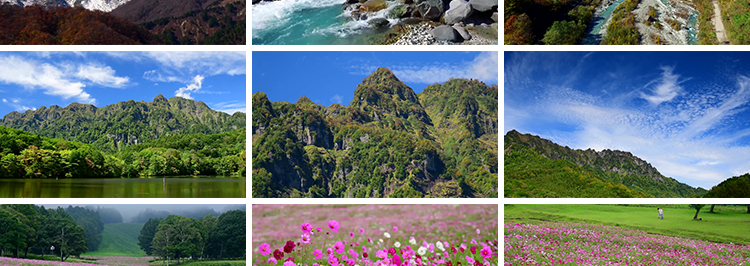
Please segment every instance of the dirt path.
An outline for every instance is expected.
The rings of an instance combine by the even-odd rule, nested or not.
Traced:
[[[729,44],[725,31],[724,27],[723,22],[721,19],[721,11],[719,5],[718,0],[713,0],[714,10],[713,24],[714,24],[716,34],[719,44]]]

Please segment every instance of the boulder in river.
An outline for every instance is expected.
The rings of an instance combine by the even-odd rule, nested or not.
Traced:
[[[453,25],[453,27],[463,40],[470,40],[472,37],[468,31],[464,27],[457,25]]]
[[[387,8],[387,3],[383,0],[369,0],[365,2],[364,2],[361,7],[362,11],[369,12],[374,12]]]
[[[473,13],[473,9],[471,5],[467,2],[463,0],[454,0],[450,2],[450,9],[445,12],[444,18],[444,22],[449,25],[457,23],[462,21],[468,17]]]
[[[434,21],[438,21],[444,12],[444,5],[442,0],[417,0],[417,7],[419,11],[423,18],[428,19]]]
[[[384,18],[375,18],[368,21],[367,21],[369,25],[374,26],[372,27],[379,28],[386,27],[390,24],[388,20]]]
[[[497,10],[498,6],[498,0],[470,0],[469,2],[474,10],[481,12],[485,12],[490,11]]]
[[[435,28],[430,32],[433,37],[437,40],[442,41],[459,42],[463,41],[462,37],[461,36],[453,27],[446,25],[442,25]]]

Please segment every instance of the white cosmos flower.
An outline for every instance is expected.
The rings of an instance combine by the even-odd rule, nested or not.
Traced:
[[[411,237],[409,241],[410,244],[415,245],[416,245],[417,242],[415,238],[413,237]]]
[[[400,242],[399,243],[398,241],[394,243],[394,246],[398,248],[400,248],[401,245]]]
[[[383,241],[383,239],[379,239],[378,243],[379,242],[382,243]]]
[[[392,236],[387,232],[385,232],[384,235],[386,238],[390,238]]]
[[[422,246],[417,250],[419,251],[417,251],[420,256],[424,256],[426,254],[427,250],[427,248],[423,246]]]
[[[435,243],[435,246],[439,249],[444,250],[444,248],[443,243],[438,241],[438,242]]]

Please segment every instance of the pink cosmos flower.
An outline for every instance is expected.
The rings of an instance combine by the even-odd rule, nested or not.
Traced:
[[[480,229],[476,229],[476,233],[479,234],[480,234]]]
[[[314,252],[315,259],[322,259],[323,254],[321,250],[320,249],[316,249]]]
[[[472,265],[476,262],[475,261],[472,257],[468,256],[466,256],[467,264]]]
[[[353,259],[348,259],[347,262],[348,265],[355,265],[355,260]]]
[[[377,257],[381,259],[385,259],[387,256],[387,252],[384,250],[380,250],[376,252],[376,257]]]
[[[364,246],[362,246],[362,252],[367,252],[367,248]]]
[[[355,249],[349,249],[349,254],[351,257],[356,259],[358,256],[358,254],[353,250]]]
[[[342,255],[345,250],[345,245],[340,241],[339,241],[335,243],[334,248],[336,252],[337,253]]]
[[[262,243],[261,245],[260,243],[259,249],[260,253],[264,256],[267,256],[272,253],[272,251],[270,245],[267,243]]]
[[[315,229],[319,232],[323,230],[322,229],[318,227],[318,228]]]
[[[397,232],[398,231],[398,227],[397,226],[393,226],[393,232]]]
[[[337,266],[339,265],[339,261],[337,257],[332,255],[330,257],[329,255],[328,261],[331,266]]]
[[[269,257],[269,259],[267,261],[268,264],[272,264],[273,265],[277,264],[277,260],[273,257]]]
[[[363,228],[359,228],[360,233],[364,234],[365,230]]]
[[[312,229],[312,228],[311,224],[310,224],[306,222],[301,225],[301,230],[305,233],[309,233],[307,234],[311,233]]]
[[[327,247],[327,253],[328,255],[332,255],[333,251],[333,249],[329,247],[328,249]]]
[[[354,237],[354,233],[352,232],[349,233],[350,237],[354,238],[352,237]]]
[[[316,262],[311,265],[313,266],[319,266],[319,263]]]
[[[301,243],[306,244],[310,244],[311,242],[310,235],[306,233],[301,235]]]
[[[340,225],[338,221],[334,220],[330,220],[328,224],[329,228],[334,232],[338,232],[338,230],[340,227]]]
[[[392,259],[392,265],[401,265],[401,260],[399,256],[400,255],[394,255]]]
[[[472,246],[470,249],[472,254],[476,254],[476,249],[477,247],[476,246]]]
[[[492,257],[492,252],[489,246],[485,246],[481,251],[481,254],[484,259],[488,259]]]

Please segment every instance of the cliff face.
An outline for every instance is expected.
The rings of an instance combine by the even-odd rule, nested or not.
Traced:
[[[438,85],[419,95],[401,81],[389,69],[379,68],[357,86],[349,106],[334,105],[323,107],[302,96],[295,103],[281,102],[271,103],[263,92],[253,94],[253,169],[267,186],[261,189],[269,193],[257,196],[274,197],[297,196],[324,197],[497,197],[497,89],[476,81],[464,80],[450,80],[444,88]],[[463,115],[474,121],[491,121],[468,125],[458,118],[464,108],[447,110],[446,94],[452,98],[466,98],[465,105],[470,97],[482,103],[469,108]],[[434,125],[432,116],[441,116],[440,121],[459,126],[440,128]],[[422,98],[436,107],[428,110],[423,107]],[[494,115],[489,110],[494,105]]]

